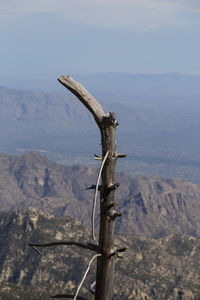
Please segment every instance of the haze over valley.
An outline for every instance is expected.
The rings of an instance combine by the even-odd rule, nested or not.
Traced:
[[[159,75],[145,75],[117,74],[109,73],[77,77],[81,82],[103,106],[105,111],[115,111],[120,125],[117,131],[117,148],[119,152],[124,152],[128,154],[126,160],[120,161],[118,165],[120,170],[127,171],[135,176],[148,174],[152,174],[167,177],[180,177],[200,184],[200,174],[199,170],[200,162],[199,150],[200,146],[199,132],[200,118],[200,107],[199,96],[200,76],[193,76],[177,74]],[[100,154],[100,135],[92,118],[84,107],[66,90],[58,84],[61,93],[13,89],[0,87],[0,121],[1,129],[0,136],[1,142],[0,151],[5,153],[22,154],[28,151],[38,151],[61,163],[68,164],[95,165],[93,158],[94,153]]]

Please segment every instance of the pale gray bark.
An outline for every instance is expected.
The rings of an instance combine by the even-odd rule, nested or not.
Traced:
[[[106,115],[101,106],[91,94],[78,82],[77,82],[74,80],[69,76],[60,76],[62,77],[58,78],[58,81],[69,90],[76,96],[77,96],[80,101],[85,105],[92,114],[98,126],[100,126],[101,123],[103,118],[107,116]]]

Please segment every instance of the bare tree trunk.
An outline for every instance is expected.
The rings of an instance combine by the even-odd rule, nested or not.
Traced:
[[[114,113],[110,113],[108,117],[104,121],[102,125],[101,133],[102,147],[102,155],[103,157],[108,150],[109,152],[108,157],[102,173],[102,187],[100,193],[100,223],[99,242],[99,246],[102,252],[102,256],[98,258],[97,268],[96,289],[96,295],[95,300],[107,300],[112,299],[113,285],[113,277],[115,260],[115,256],[110,256],[112,250],[114,246],[114,223],[115,217],[113,209],[115,205],[114,199],[115,183],[115,171],[117,158],[116,151],[116,143],[115,138],[116,124],[115,117]]]
[[[114,210],[116,205],[114,198],[114,194],[120,183],[115,183],[115,174],[117,158],[127,156],[124,154],[116,154],[116,142],[115,135],[118,124],[115,119],[115,115],[113,112],[106,115],[100,104],[77,82],[68,76],[62,76],[57,80],[73,93],[87,108],[92,114],[100,130],[101,135],[102,153],[102,157],[96,156],[96,159],[102,160],[102,166],[100,170],[96,186],[92,185],[90,188],[96,188],[93,206],[92,218],[92,236],[95,240],[94,227],[94,216],[96,204],[96,196],[99,189],[100,191],[100,225],[98,245],[89,243],[85,245],[77,242],[61,241],[58,245],[73,245],[88,249],[97,253],[92,259],[89,264],[97,257],[96,289],[91,292],[96,294],[90,299],[101,300],[111,300],[113,293],[113,284],[115,260],[118,252],[122,252],[126,250],[125,248],[120,248],[118,249],[114,247],[114,231],[115,219],[122,214]],[[52,242],[45,244],[38,244],[28,243],[32,247],[41,255],[40,251],[35,247],[43,247],[56,246],[59,242]],[[101,186],[97,186],[101,175],[102,182]],[[82,283],[82,281],[77,291],[77,295]],[[89,267],[86,272],[85,277],[89,269]]]
[[[114,210],[116,204],[114,201],[114,193],[119,184],[115,184],[115,172],[118,155],[116,153],[116,141],[115,136],[116,128],[118,124],[115,120],[115,114],[113,113],[105,114],[101,106],[80,84],[73,81],[70,77],[63,76],[57,80],[66,87],[79,98],[82,103],[86,106],[93,115],[101,133],[102,155],[102,159],[109,150],[109,153],[102,172],[102,181],[100,193],[100,220],[99,243],[99,248],[102,255],[98,259],[97,264],[96,287],[96,291],[95,300],[111,300],[113,292],[113,282],[115,259],[116,255],[112,255],[114,250],[114,228],[115,218],[121,215]]]

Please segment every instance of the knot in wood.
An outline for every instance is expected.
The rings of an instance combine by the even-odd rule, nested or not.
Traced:
[[[118,212],[114,210],[112,211],[110,211],[106,214],[109,216],[110,220],[115,221],[115,220],[117,217],[121,217],[122,213],[121,215],[121,212]]]
[[[116,127],[120,124],[117,122],[116,123],[115,117],[115,113],[113,112],[108,112],[110,113],[106,116],[102,118],[102,123],[103,127],[107,127],[111,126]]]

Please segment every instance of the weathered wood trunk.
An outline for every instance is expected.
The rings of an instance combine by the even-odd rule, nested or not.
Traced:
[[[102,153],[102,160],[108,152],[108,156],[105,162],[102,172],[102,182],[100,192],[100,223],[99,240],[98,244],[101,255],[97,261],[96,288],[95,300],[112,300],[114,271],[116,255],[114,247],[114,226],[116,217],[122,215],[114,210],[116,204],[114,200],[114,193],[119,184],[115,183],[115,174],[116,164],[118,156],[116,152],[116,141],[115,136],[116,128],[118,124],[115,120],[115,114],[113,113],[105,114],[100,104],[78,83],[68,76],[63,76],[57,80],[78,97],[81,102],[87,107],[92,114],[100,130],[101,135]]]
[[[114,248],[114,226],[116,218],[122,215],[114,209],[116,205],[114,198],[114,194],[120,183],[115,183],[115,173],[117,158],[127,156],[124,154],[116,154],[116,143],[115,134],[118,123],[116,122],[114,113],[105,114],[101,106],[88,92],[85,88],[68,76],[62,76],[57,80],[63,85],[79,98],[79,99],[87,108],[92,114],[100,130],[101,135],[102,153],[102,157],[96,155],[94,159],[102,160],[102,164],[99,173],[96,186],[92,185],[95,189],[95,194],[93,202],[93,207],[91,220],[92,222],[92,239],[95,240],[94,226],[94,222],[97,194],[100,189],[100,225],[98,246],[94,243],[82,243],[74,241],[58,241],[46,243],[28,243],[39,255],[43,255],[36,247],[50,247],[60,245],[71,245],[83,248],[96,252],[90,261],[87,269],[80,284],[79,285],[75,295],[57,295],[51,297],[53,298],[69,298],[78,299],[78,294],[93,261],[97,258],[96,288],[94,288],[95,282],[91,285],[90,290],[92,294],[95,294],[95,300],[111,300],[113,293],[113,284],[115,260],[117,256],[118,252],[122,252],[126,250],[126,248]],[[102,181],[101,186],[99,186],[100,177],[101,175]]]
[[[101,131],[102,151],[102,156],[103,158],[108,150],[109,154],[103,169],[102,176],[102,186],[100,194],[100,221],[99,244],[100,248],[102,251],[102,256],[98,258],[97,267],[96,290],[96,295],[95,300],[108,300],[112,299],[114,270],[115,261],[115,257],[110,255],[112,250],[114,246],[114,222],[113,209],[115,205],[114,196],[115,188],[113,188],[115,183],[115,173],[117,157],[116,152],[116,142],[115,138],[116,124],[115,117],[114,113],[110,113],[109,117],[105,118],[102,127]]]

